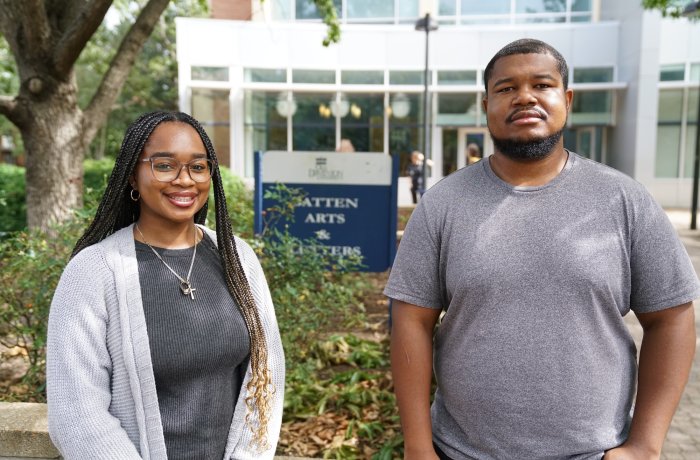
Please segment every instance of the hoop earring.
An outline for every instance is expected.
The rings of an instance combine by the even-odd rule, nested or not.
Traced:
[[[140,194],[137,190],[133,189],[130,192],[130,197],[132,201],[137,202],[140,198]],[[136,195],[135,197],[134,193],[135,191]]]

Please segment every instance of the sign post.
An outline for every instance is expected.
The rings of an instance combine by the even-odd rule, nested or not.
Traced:
[[[275,204],[264,197],[265,191],[279,183],[302,190],[306,196],[294,211],[295,222],[284,222],[291,234],[301,239],[312,239],[325,250],[340,256],[357,255],[362,256],[365,271],[380,272],[390,268],[396,250],[398,162],[390,156],[374,153],[297,152],[256,152],[255,163],[255,233],[261,233],[263,224],[263,211]]]

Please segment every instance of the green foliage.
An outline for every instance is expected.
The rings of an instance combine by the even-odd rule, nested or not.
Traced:
[[[311,359],[294,365],[288,370],[284,409],[285,425],[298,431],[322,431],[322,427],[317,426],[317,421],[332,417],[336,425],[344,429],[323,451],[324,458],[349,459],[361,458],[388,459],[402,457],[403,441],[400,431],[392,380],[388,371],[388,343],[364,340],[352,335],[334,335],[326,340],[317,342],[313,348]]]
[[[0,164],[0,198],[0,235],[9,232],[20,230],[26,227],[25,172],[24,168],[12,165]]]
[[[694,3],[687,0],[642,0],[642,5],[645,9],[654,10],[659,10],[664,17],[679,18],[683,16],[683,11],[687,4]],[[697,21],[697,14],[695,18]]]
[[[105,156],[116,156],[124,133],[128,125],[142,113],[154,110],[178,110],[176,43],[175,17],[206,17],[208,13],[207,0],[183,0],[175,2],[170,2],[136,60],[127,80],[111,112],[107,123],[98,134],[90,147],[91,157],[98,158]],[[133,1],[115,0],[112,8],[118,20],[118,24],[110,24],[105,20],[83,51],[76,66],[76,73],[80,89],[79,101],[82,108],[89,103],[110,63],[112,57],[116,52],[115,44],[118,44],[135,19],[136,9]]]
[[[278,223],[283,222],[294,222],[293,209],[306,197],[299,189],[289,188],[281,183],[266,192],[265,198],[274,200],[275,205],[265,210],[263,233],[250,243],[259,255],[274,300],[283,340],[287,350],[287,361],[291,364],[297,358],[305,358],[310,345],[318,338],[319,331],[331,325],[338,318],[345,318],[348,322],[359,321],[356,317],[343,312],[355,311],[361,315],[363,309],[356,300],[357,284],[362,277],[349,273],[360,267],[361,259],[357,256],[345,256],[333,255],[312,239],[302,240],[290,234],[287,228],[280,229]]]
[[[0,243],[0,324],[4,325],[4,330],[0,331],[0,341],[6,348],[19,348],[27,358],[29,367],[18,387],[3,389],[7,400],[16,399],[26,401],[45,401],[45,351],[47,323],[50,303],[56,286],[75,242],[86,226],[91,216],[91,211],[84,211],[75,215],[74,219],[67,223],[53,228],[51,234],[35,231],[29,232],[23,231],[15,234]]]
[[[327,27],[326,36],[323,40],[323,45],[327,47],[332,43],[338,43],[341,37],[340,24],[336,7],[333,0],[313,0],[316,7],[322,20]],[[258,0],[262,3],[267,0]]]
[[[89,203],[98,203],[102,196],[106,187],[109,178],[114,167],[114,160],[110,158],[106,158],[99,160],[93,160],[89,159],[84,161],[83,165],[84,169],[83,184],[84,202]]]
[[[313,0],[318,9],[323,21],[327,26],[327,32],[326,36],[323,40],[323,45],[327,47],[332,43],[338,43],[340,40],[340,27],[336,9],[333,0]]]
[[[26,213],[25,168],[12,165],[0,164],[0,213],[0,235],[10,232],[23,231],[27,226]],[[113,160],[109,159],[97,160],[88,160],[84,162],[84,199],[85,203],[98,202],[101,197],[114,164]]]
[[[19,79],[14,58],[4,37],[0,34],[0,95],[14,95],[18,93],[19,89]],[[15,126],[10,122],[4,116],[0,115],[0,136],[10,136],[15,146],[14,155],[23,151],[22,140],[19,132]]]
[[[220,166],[219,168],[227,204],[228,211],[234,233],[239,236],[245,238],[251,237],[253,233],[253,217],[252,192],[246,188],[240,177],[232,173],[228,168]],[[216,225],[215,212],[213,193],[213,186],[210,192],[210,198],[207,219],[207,225],[214,229]]]

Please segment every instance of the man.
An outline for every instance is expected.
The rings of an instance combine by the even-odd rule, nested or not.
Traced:
[[[527,39],[514,42],[501,49],[486,67],[484,109],[495,148],[494,155],[441,181],[424,195],[407,226],[384,294],[394,299],[391,356],[395,387],[404,434],[406,459],[658,459],[664,438],[687,380],[695,348],[693,300],[700,295],[700,286],[688,257],[664,213],[640,184],[616,171],[564,150],[562,134],[574,94],[567,88],[568,68],[561,54],[544,42]],[[635,346],[622,319],[632,309],[645,329],[637,371]],[[437,384],[434,403],[429,407],[433,359]],[[442,320],[433,337],[433,330],[442,311]]]

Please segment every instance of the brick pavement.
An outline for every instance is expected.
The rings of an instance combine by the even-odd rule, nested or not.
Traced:
[[[664,446],[661,458],[665,460],[700,460],[700,301],[696,301],[695,306],[695,321],[698,338],[696,342],[696,353],[690,379],[675,415]],[[697,273],[700,274],[700,230],[689,231],[690,214],[688,211],[674,210],[666,210],[669,217],[674,224],[690,256]],[[625,318],[639,349],[642,333],[641,327],[632,313]]]

